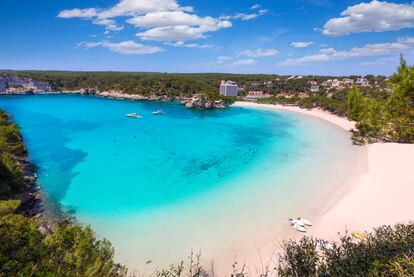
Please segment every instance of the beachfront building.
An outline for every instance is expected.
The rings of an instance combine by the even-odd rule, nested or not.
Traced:
[[[359,78],[358,78],[356,82],[357,85],[362,86],[369,86],[370,84],[368,79],[363,77]]]
[[[345,78],[344,80],[343,78],[343,84],[347,86],[352,86],[354,84],[354,80],[349,78]]]
[[[250,91],[248,94],[248,96],[252,96],[259,97],[263,96],[263,91]]]
[[[237,83],[236,83],[232,81],[228,81],[222,80],[220,86],[220,94],[224,96],[238,96],[238,91],[239,89]]]
[[[262,98],[268,98],[272,97],[272,95],[267,93],[265,93],[262,91],[249,91],[248,95],[245,98],[245,100],[252,101]]]
[[[331,84],[331,87],[335,88],[341,85],[341,81],[337,80],[339,79],[334,79]]]
[[[318,84],[314,84],[312,85],[311,86],[310,91],[314,93],[319,91],[320,88]]]
[[[281,98],[291,99],[291,98],[295,97],[295,94],[293,93],[285,92],[281,92],[277,94],[276,97]]]

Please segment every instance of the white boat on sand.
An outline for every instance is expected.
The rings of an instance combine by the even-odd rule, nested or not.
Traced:
[[[312,226],[312,224],[309,220],[299,217],[295,220],[297,220],[297,223],[301,225]]]
[[[294,219],[290,218],[289,221],[291,224],[292,225],[296,224],[296,225],[305,227],[303,226],[306,226],[302,223],[304,222],[301,222],[296,219]]]
[[[306,232],[306,230],[304,226],[301,226],[297,224],[292,224],[292,228],[293,228],[298,231],[301,232]]]

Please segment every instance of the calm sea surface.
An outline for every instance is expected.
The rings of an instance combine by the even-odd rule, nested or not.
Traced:
[[[194,111],[177,104],[167,103],[122,101],[89,97],[56,95],[52,96],[32,96],[0,97],[0,107],[13,115],[16,122],[20,125],[33,162],[39,166],[39,183],[50,199],[75,216],[81,224],[91,225],[99,237],[105,237],[113,242],[119,261],[135,268],[145,268],[147,259],[158,265],[168,264],[187,257],[191,249],[201,249],[207,259],[218,257],[231,263],[235,254],[247,255],[273,233],[285,227],[288,216],[308,215],[345,181],[346,176],[355,166],[355,151],[346,132],[322,120],[291,113],[239,108],[211,111]],[[134,112],[141,114],[143,119],[126,118],[125,114]],[[151,114],[160,108],[167,114],[160,116]]]

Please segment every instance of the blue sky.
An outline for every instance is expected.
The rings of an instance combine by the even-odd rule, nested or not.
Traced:
[[[337,75],[362,74],[391,74],[397,65],[399,53],[404,53],[409,63],[414,63],[414,5],[407,1],[297,0],[124,0],[2,0],[0,4],[0,23],[2,27],[0,42],[0,69],[85,70],[184,72],[216,72]]]

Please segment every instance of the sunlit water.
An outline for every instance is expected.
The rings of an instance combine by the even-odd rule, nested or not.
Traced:
[[[0,107],[11,113],[21,128],[30,153],[31,160],[39,166],[39,182],[50,199],[61,206],[63,210],[72,213],[80,223],[91,225],[99,237],[106,237],[114,244],[117,259],[130,267],[145,270],[153,265],[164,266],[187,257],[191,250],[202,250],[206,261],[212,258],[230,266],[234,256],[247,257],[260,248],[264,241],[285,227],[289,216],[311,215],[346,178],[347,174],[355,167],[356,151],[352,146],[347,133],[335,126],[318,119],[292,113],[240,108],[211,111],[187,110],[183,105],[167,103],[122,101],[90,97],[57,95],[53,96],[34,96],[0,97]],[[136,112],[145,117],[141,119],[127,118],[124,114]],[[166,114],[162,116],[152,115],[153,110],[163,109]],[[153,262],[146,266],[148,260]]]

